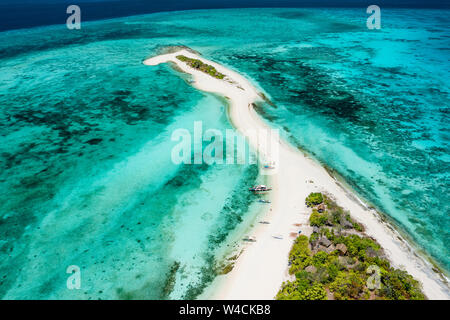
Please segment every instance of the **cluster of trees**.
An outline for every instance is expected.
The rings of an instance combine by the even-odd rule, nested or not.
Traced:
[[[345,231],[342,225],[342,219],[348,222],[347,229],[352,225],[363,227],[350,219],[349,215],[330,199],[324,195],[311,194],[307,199],[309,206],[313,207],[324,203],[325,207],[320,214],[316,208],[315,216],[311,215],[310,223],[316,231],[309,238],[303,234],[297,237],[289,254],[290,274],[295,276],[295,281],[284,282],[275,299],[284,300],[314,300],[337,299],[341,300],[356,299],[387,299],[398,300],[413,299],[418,300],[425,299],[418,282],[405,271],[391,267],[389,261],[385,259],[380,245],[374,240],[364,235],[355,228],[349,233]]]
[[[320,193],[311,193],[306,199],[306,206],[313,208],[310,217],[310,222],[311,226],[321,227],[322,226],[328,226],[333,227],[339,229],[354,229],[360,232],[364,231],[364,227],[352,219],[349,212],[344,211],[342,207],[338,206],[332,199]]]
[[[175,57],[181,61],[185,62],[191,67],[199,70],[219,79],[224,79],[225,75],[217,71],[213,66],[206,64],[201,61],[197,59],[189,58],[183,55],[177,55],[179,56]]]

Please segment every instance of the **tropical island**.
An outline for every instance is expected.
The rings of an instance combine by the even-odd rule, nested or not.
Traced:
[[[405,271],[392,267],[384,254],[383,250],[377,241],[364,234],[364,226],[354,221],[348,213],[327,195],[320,193],[311,193],[306,199],[306,205],[313,209],[308,222],[313,228],[313,232],[309,238],[305,235],[297,236],[289,255],[289,274],[294,276],[295,280],[285,282],[275,298],[281,300],[346,300],[350,299],[365,300],[383,299],[388,300],[421,300],[425,299],[418,281]]]
[[[205,63],[198,59],[189,58],[183,55],[177,55],[176,58],[181,61],[186,63],[189,66],[195,69],[199,70],[212,76],[218,79],[222,79],[226,76],[225,75],[217,71],[216,68],[210,65]]]

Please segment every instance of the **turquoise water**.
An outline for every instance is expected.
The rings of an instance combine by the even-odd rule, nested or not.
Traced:
[[[214,128],[223,131],[231,128],[225,111],[226,103],[214,96],[199,93],[167,65],[151,68],[140,63],[146,55],[155,54],[155,48],[146,40],[118,40],[91,43],[75,47],[33,51],[23,56],[4,59],[1,68],[1,153],[2,157],[1,194],[1,293],[4,298],[80,298],[84,299],[141,298],[193,298],[212,280],[217,262],[215,253],[225,242],[226,235],[239,224],[250,210],[253,200],[250,194],[237,192],[258,180],[257,166],[194,165],[174,165],[171,160],[171,150],[177,142],[170,140],[173,130],[186,127],[193,135],[194,121],[202,121],[204,130]],[[81,267],[81,290],[66,290],[66,269],[70,264]]]
[[[195,298],[214,278],[220,252],[233,242],[226,236],[253,218],[259,208],[252,197],[239,191],[261,179],[254,165],[174,165],[170,159],[170,152],[175,143],[169,139],[176,128],[193,129],[193,122],[202,120],[204,128],[231,129],[227,118],[225,102],[214,96],[198,92],[188,84],[189,79],[166,66],[150,67],[142,65],[142,60],[166,46],[186,44],[204,55],[244,74],[270,96],[276,107],[261,104],[261,112],[273,125],[281,128],[289,139],[341,174],[359,193],[388,215],[446,270],[450,269],[449,238],[449,115],[449,11],[382,9],[382,30],[366,30],[364,9],[240,9],[165,13],[85,23],[81,31],[73,31],[57,26],[20,30],[0,33],[0,258],[0,294],[1,298],[164,299]],[[67,290],[65,269],[70,265],[78,265],[82,272],[81,290]]]

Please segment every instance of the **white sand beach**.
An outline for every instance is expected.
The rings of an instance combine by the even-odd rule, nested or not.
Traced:
[[[163,63],[173,62],[183,71],[192,75],[194,85],[197,89],[222,95],[228,98],[230,103],[230,117],[233,125],[238,131],[247,136],[250,143],[266,161],[276,161],[276,168],[269,178],[269,183],[273,190],[270,195],[271,209],[263,218],[270,224],[257,224],[248,235],[255,237],[257,241],[248,245],[237,260],[232,271],[226,275],[217,277],[220,284],[209,298],[214,299],[273,299],[284,281],[288,278],[288,255],[295,237],[299,230],[309,236],[311,232],[308,222],[309,212],[305,204],[305,199],[309,193],[318,191],[330,193],[339,205],[350,211],[353,218],[365,226],[366,234],[376,239],[385,251],[388,258],[394,267],[404,269],[421,282],[425,295],[430,299],[450,299],[450,291],[445,278],[432,270],[433,266],[404,240],[400,234],[384,222],[376,211],[368,208],[353,194],[347,190],[318,163],[281,139],[273,137],[266,141],[258,141],[254,135],[248,135],[249,130],[270,129],[268,125],[253,109],[251,104],[261,98],[256,88],[240,74],[211,61],[205,59],[185,49],[176,52],[158,56],[145,60],[144,65],[153,66]],[[220,80],[193,68],[176,58],[177,54],[200,60],[215,67],[218,71],[226,76],[225,80]],[[270,148],[271,143],[279,146],[274,150]],[[281,238],[274,238],[281,234]]]

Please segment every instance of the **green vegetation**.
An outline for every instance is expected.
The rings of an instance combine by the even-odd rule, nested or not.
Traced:
[[[290,274],[295,276],[295,281],[284,282],[275,299],[284,300],[320,300],[329,299],[344,300],[357,299],[420,300],[425,298],[420,288],[420,284],[408,273],[391,267],[380,246],[376,241],[362,234],[363,226],[352,220],[349,213],[345,211],[325,195],[314,193],[309,195],[306,201],[313,208],[309,223],[315,227],[311,236],[300,235],[295,241],[289,256]],[[324,203],[320,213],[318,206]]]
[[[320,193],[311,193],[305,200],[308,207],[313,207],[313,206],[321,204],[323,201],[323,195]]]
[[[285,284],[276,297],[277,300],[327,300],[327,294],[323,285],[319,283],[313,283],[308,277],[307,272],[300,274],[296,281]]]
[[[197,69],[214,77],[218,79],[222,79],[226,76],[225,75],[218,72],[213,66],[206,64],[201,61],[197,59],[195,59],[189,58],[183,55],[179,55],[175,57],[181,61],[185,62],[191,67]]]
[[[227,273],[231,272],[234,267],[234,263],[230,263],[226,264],[222,269],[218,271],[218,274],[224,275],[225,274],[229,274]]]

